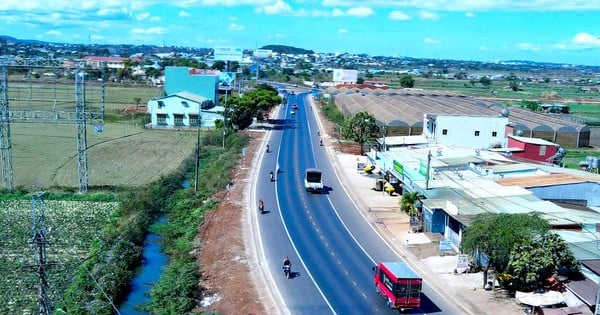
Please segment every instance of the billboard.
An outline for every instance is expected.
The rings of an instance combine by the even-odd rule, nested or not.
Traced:
[[[221,46],[216,46],[214,49],[214,60],[227,61],[242,61],[243,53],[243,49],[241,48]]]
[[[358,77],[358,70],[337,69],[333,69],[333,80],[331,81],[338,82],[356,82]]]
[[[271,57],[272,55],[272,50],[264,49],[256,49],[253,54],[254,59],[267,59]]]
[[[229,87],[234,85],[236,77],[236,73],[232,72],[221,72],[219,75],[219,85]]]

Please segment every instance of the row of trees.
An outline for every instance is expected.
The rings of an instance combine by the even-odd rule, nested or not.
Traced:
[[[224,103],[226,109],[225,116],[231,125],[236,126],[240,129],[246,128],[252,124],[254,118],[261,119],[264,114],[282,102],[282,98],[278,94],[277,90],[272,86],[265,84],[260,84],[254,89],[242,95],[234,95],[227,98]]]

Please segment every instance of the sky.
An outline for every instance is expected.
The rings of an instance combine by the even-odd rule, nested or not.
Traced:
[[[0,5],[0,35],[62,43],[91,44],[124,44],[213,48],[219,46],[254,49],[267,45],[286,45],[326,53],[346,53],[401,57],[486,61],[518,60],[600,66],[600,0],[327,0],[56,0],[1,0]]]

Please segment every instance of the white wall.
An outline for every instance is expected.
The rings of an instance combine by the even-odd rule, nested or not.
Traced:
[[[444,115],[433,115],[428,119],[426,116],[424,126],[424,135],[428,138],[430,142],[452,146],[457,146],[478,149],[485,149],[490,148],[493,144],[498,143],[505,146],[506,141],[505,128],[508,123],[508,118],[504,117],[476,116]],[[430,129],[428,123],[432,126]],[[443,133],[446,129],[446,134]],[[478,135],[475,134],[478,130]],[[492,135],[495,131],[495,136]]]

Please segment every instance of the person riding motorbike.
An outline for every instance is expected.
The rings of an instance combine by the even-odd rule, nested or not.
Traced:
[[[261,213],[264,212],[264,203],[262,199],[260,199],[258,203],[258,206]]]
[[[270,171],[269,176],[270,180],[273,181],[274,179],[274,175],[272,171]]]
[[[270,148],[268,143],[266,146],[266,152],[269,153],[270,152]]]
[[[283,261],[283,265],[282,269],[286,277],[289,279],[291,275],[291,262],[287,256],[286,256]]]
[[[321,138],[319,141],[320,146],[324,145],[323,144],[323,142]]]

